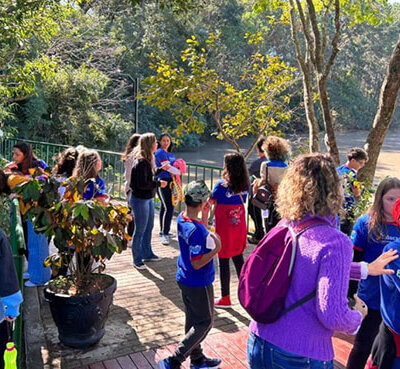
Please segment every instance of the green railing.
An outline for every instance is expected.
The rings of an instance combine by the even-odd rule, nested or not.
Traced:
[[[124,186],[124,166],[121,160],[121,153],[101,150],[97,150],[102,158],[103,166],[100,176],[105,180],[107,191],[114,199],[125,199]],[[45,161],[48,165],[53,166],[53,157],[69,146],[64,145],[13,138],[8,138],[1,141],[0,153],[6,160],[12,160],[12,148],[17,142],[22,141],[28,143],[32,146],[33,150],[37,157]],[[222,169],[218,167],[191,163],[187,163],[187,173],[182,176],[182,184],[186,184],[193,180],[204,179],[211,189],[217,180],[221,178]]]
[[[24,261],[23,257],[20,253],[19,250],[24,247],[24,237],[22,223],[19,208],[19,204],[18,199],[13,199],[11,203],[11,218],[10,235],[11,247],[18,278],[19,284],[21,291],[23,291],[23,271]],[[13,339],[16,345],[18,352],[17,365],[18,369],[22,369],[21,362],[21,356],[23,351],[22,346],[22,318],[23,310],[22,312],[22,305],[20,309],[20,314],[18,318],[15,323],[13,335]]]

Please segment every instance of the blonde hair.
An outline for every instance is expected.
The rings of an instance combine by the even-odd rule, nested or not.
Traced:
[[[147,159],[151,164],[152,168],[155,168],[155,161],[153,151],[153,146],[156,141],[156,136],[152,133],[145,133],[140,136],[140,137],[138,145],[135,151],[135,157]]]
[[[290,144],[288,140],[275,136],[268,136],[265,140],[262,147],[264,151],[270,160],[287,161],[289,158],[291,151]]]
[[[341,181],[331,158],[325,154],[314,153],[299,156],[289,167],[278,189],[277,199],[278,211],[282,218],[294,221],[300,220],[308,214],[311,215],[325,216],[338,214],[341,209],[344,197]]]
[[[101,160],[99,153],[95,150],[85,149],[80,152],[77,161],[73,174],[73,178],[82,178],[86,180],[91,178],[95,178],[98,176],[97,165],[98,161]]]

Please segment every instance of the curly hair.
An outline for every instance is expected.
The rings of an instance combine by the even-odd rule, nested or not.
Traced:
[[[338,214],[341,209],[344,198],[343,190],[339,176],[331,157],[325,154],[315,153],[298,156],[289,167],[278,189],[277,199],[278,211],[282,218],[294,221],[300,220],[308,214],[313,215],[325,216]]]
[[[60,152],[54,159],[56,163],[53,169],[53,173],[56,175],[65,175],[68,177],[72,176],[76,163],[78,156],[78,152],[75,147],[70,147]]]
[[[263,145],[263,149],[266,154],[270,160],[287,161],[290,155],[291,151],[290,144],[288,140],[275,136],[268,136],[265,141]]]
[[[376,191],[373,204],[368,211],[369,216],[370,216],[368,224],[368,234],[370,238],[373,235],[379,239],[383,237],[387,230],[381,229],[385,219],[384,216],[383,197],[386,193],[392,189],[400,189],[400,179],[393,177],[388,177],[381,181]]]
[[[229,153],[224,156],[224,166],[223,175],[231,187],[232,192],[236,194],[248,190],[250,186],[249,174],[243,155],[236,153]]]

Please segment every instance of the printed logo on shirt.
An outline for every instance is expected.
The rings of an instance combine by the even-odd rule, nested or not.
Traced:
[[[190,253],[193,255],[198,255],[201,251],[201,245],[197,245],[195,246],[190,246]]]
[[[349,237],[353,240],[356,238],[357,234],[357,233],[354,229],[351,233],[351,237]]]
[[[397,277],[400,278],[400,269],[398,269],[396,273]]]

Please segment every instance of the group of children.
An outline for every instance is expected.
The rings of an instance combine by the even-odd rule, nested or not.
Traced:
[[[229,261],[231,257],[239,277],[243,262],[243,252],[246,246],[246,226],[244,212],[244,206],[250,185],[247,169],[242,156],[238,154],[225,155],[223,179],[217,182],[208,200],[205,182],[191,182],[185,190],[186,211],[177,218],[180,253],[178,261],[177,279],[186,308],[185,337],[174,354],[158,364],[161,369],[180,368],[180,364],[190,355],[192,364],[190,368],[218,368],[219,364],[217,360],[207,358],[201,355],[200,343],[205,337],[211,326],[212,315],[212,302],[214,273],[213,256],[218,254],[222,297],[214,300],[214,307],[231,307],[229,284]],[[400,205],[400,181],[396,178],[386,178],[377,187],[373,204],[366,214],[358,218],[353,228],[355,207],[361,192],[361,187],[357,179],[357,173],[365,164],[368,159],[366,152],[359,147],[349,150],[347,162],[336,170],[342,178],[345,189],[344,206],[344,216],[340,226],[344,233],[349,233],[354,249],[354,261],[362,261],[365,265],[378,259],[380,255],[390,250],[400,250],[400,231],[399,227]],[[364,368],[372,349],[371,368],[390,369],[400,369],[400,316],[397,312],[400,299],[400,262],[394,256],[386,271],[379,272],[385,276],[365,275],[359,284],[357,295],[366,306],[368,310],[357,330],[354,345],[348,361],[347,369]],[[284,144],[274,138],[262,139],[258,143],[259,158],[253,166],[257,166],[261,172],[260,177],[253,179],[253,194],[255,184],[261,185],[262,172],[261,167],[274,167],[274,161],[269,161],[260,154],[266,141],[271,144],[275,139],[275,146]],[[215,203],[214,220],[216,235],[207,230],[208,208]],[[198,296],[204,294],[203,305],[187,297],[191,294]],[[197,321],[193,317],[194,309],[200,309],[205,315]],[[285,168],[287,157],[279,162],[278,168]],[[195,347],[194,351],[187,350],[188,342]],[[198,365],[199,358],[201,356],[204,364]],[[193,202],[193,198],[197,193],[198,202]],[[265,364],[262,368],[276,368]],[[283,152],[289,152],[284,145]],[[200,270],[198,260],[202,260]],[[202,217],[197,216],[202,211]]]
[[[211,193],[203,181],[189,182],[184,191],[185,210],[177,217],[177,228],[180,253],[178,260],[176,278],[186,310],[185,336],[172,356],[159,362],[159,369],[176,369],[190,355],[192,369],[219,368],[221,360],[208,358],[202,352],[201,343],[213,325],[214,308],[231,308],[230,273],[231,258],[239,278],[244,261],[243,254],[247,244],[247,229],[245,213],[246,200],[257,228],[252,242],[258,242],[267,231],[279,221],[279,212],[274,208],[268,215],[269,223],[260,224],[260,210],[250,206],[251,198],[261,186],[268,184],[276,197],[279,185],[288,167],[290,147],[287,141],[277,137],[260,138],[257,147],[259,157],[250,168],[251,178],[242,154],[225,154],[222,180],[218,180]],[[171,167],[176,159],[171,152],[171,138],[166,134],[161,137],[160,148],[153,133],[131,136],[124,157],[127,183],[126,190],[135,221],[132,245],[134,265],[137,269],[144,269],[144,262],[160,260],[151,249],[151,235],[154,213],[154,197],[157,190],[162,201],[160,221],[163,244],[169,243],[172,214],[170,203]],[[357,179],[357,172],[368,160],[366,152],[358,147],[349,151],[347,162],[337,170],[344,180],[345,192],[344,211],[346,215],[341,223],[341,230],[350,236],[354,247],[354,260],[371,263],[385,251],[392,249],[400,250],[399,218],[400,214],[400,181],[396,178],[385,178],[377,187],[374,202],[368,213],[358,218],[353,227],[355,206],[362,189]],[[371,366],[378,364],[379,369],[400,369],[400,316],[396,308],[400,300],[400,263],[397,258],[387,267],[395,273],[382,276],[368,276],[359,283],[357,295],[368,306],[368,311],[357,331],[354,346],[347,365],[348,369],[363,368],[372,350],[373,355]],[[52,172],[62,180],[71,177],[90,179],[84,195],[85,200],[95,197],[107,202],[104,181],[98,176],[102,168],[101,158],[96,151],[78,147],[65,149],[59,156]],[[33,169],[46,170],[47,164],[35,157],[29,144],[21,143],[13,147],[13,162],[0,173],[0,191],[7,192],[18,182],[14,176],[24,176],[28,181]],[[28,287],[44,284],[51,276],[43,266],[43,261],[48,255],[48,244],[43,244],[28,222],[25,234],[28,252]],[[0,337],[4,337],[4,321],[15,319],[21,298],[16,281],[7,282],[7,292],[0,282],[0,323]],[[221,296],[214,299],[213,283],[215,278],[213,258],[218,255],[221,290]],[[5,236],[1,234],[0,263],[10,257]],[[215,232],[210,230],[208,223],[209,213],[213,205]],[[6,277],[13,280],[15,272],[10,270]],[[2,275],[5,269],[0,268],[0,279]]]

